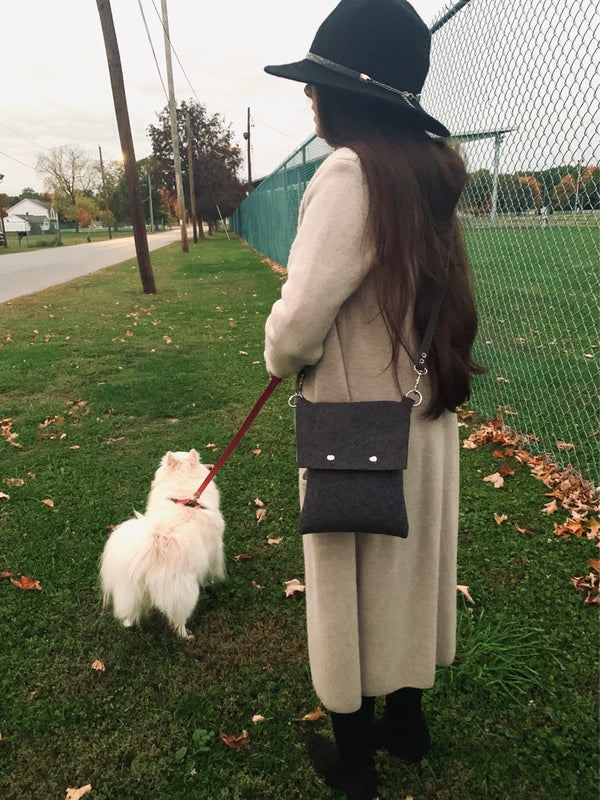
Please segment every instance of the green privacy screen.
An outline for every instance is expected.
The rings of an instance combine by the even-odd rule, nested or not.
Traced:
[[[313,135],[294,152],[268,177],[263,180],[255,191],[250,194],[236,210],[230,220],[232,229],[258,251],[282,265],[286,266],[292,242],[296,232],[299,204],[308,183],[321,163],[332,150],[323,140]]]

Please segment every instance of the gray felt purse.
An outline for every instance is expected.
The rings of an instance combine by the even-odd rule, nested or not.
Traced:
[[[407,463],[411,410],[423,401],[418,387],[421,377],[427,373],[426,362],[443,300],[443,286],[434,303],[426,332],[414,368],[416,372],[415,386],[399,401],[337,402],[310,402],[302,394],[303,372],[299,374],[295,394],[288,400],[296,414],[296,437],[298,466],[307,470],[307,486],[300,519],[300,533],[351,532],[376,533],[406,538],[409,526],[404,496],[403,475]]]

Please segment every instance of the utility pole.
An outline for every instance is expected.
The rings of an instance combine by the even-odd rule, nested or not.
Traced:
[[[189,252],[187,233],[185,201],[183,188],[177,119],[177,112],[174,91],[174,87],[168,19],[167,6],[166,0],[161,0],[161,5],[168,87],[172,142],[174,161],[177,201],[181,220],[181,243],[183,252]]]
[[[0,207],[0,233],[2,234],[3,246],[7,249],[8,247],[2,211]],[[2,181],[5,175],[0,174],[0,181]]]
[[[155,229],[154,220],[153,208],[152,197],[152,189],[150,175],[149,170],[147,173],[148,188],[149,196],[149,207],[150,225],[150,229],[153,233]]]
[[[193,239],[195,245],[198,241],[197,225],[196,216],[195,193],[194,184],[193,153],[190,119],[189,111],[186,120],[186,125],[188,148],[188,172],[190,197],[191,213],[193,229]]]
[[[139,182],[127,105],[118,44],[109,0],[96,0],[101,23],[107,56],[111,84],[121,147],[123,154],[129,204],[132,218],[137,259],[144,292],[146,294],[156,294],[156,289],[149,252]]]
[[[247,141],[247,157],[248,179],[248,194],[250,194],[252,190],[252,181],[251,158],[251,130],[250,111],[250,107],[248,107],[247,112],[247,130],[242,134]]]
[[[101,146],[98,146],[99,152],[100,164],[104,195],[106,208],[107,218],[108,238],[112,240],[112,235],[109,216],[110,212],[108,200],[108,192],[107,190],[105,172],[103,162]]]

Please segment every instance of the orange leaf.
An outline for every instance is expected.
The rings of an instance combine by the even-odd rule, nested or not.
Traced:
[[[571,443],[567,443],[560,440],[556,442],[557,446],[558,449],[564,451],[570,451],[574,449],[574,444]]]
[[[39,581],[35,581],[25,576],[21,576],[18,580],[12,577],[10,578],[11,582],[14,585],[23,590],[40,590],[42,589],[41,585]]]
[[[596,559],[590,559],[588,563],[589,567],[597,571],[598,572],[600,572],[600,560]]]
[[[9,500],[10,498],[11,497],[7,494],[3,492],[0,492],[0,499],[4,499]]]
[[[247,731],[243,730],[241,735],[229,735],[222,733],[220,735],[221,740],[229,747],[234,750],[239,751],[248,747],[250,743],[250,738]]]
[[[261,508],[262,508],[265,506],[264,502],[260,499],[259,498],[255,498],[254,503],[257,506]]]
[[[104,663],[99,660],[95,660],[92,665],[92,669],[96,671],[104,672],[106,669]]]
[[[500,470],[500,473],[503,475],[514,476],[515,472],[508,467],[507,465],[503,465]]]
[[[254,716],[253,714],[252,720],[253,724],[257,724],[257,723],[265,721],[265,717],[259,714],[255,714]]]
[[[494,513],[494,518],[497,524],[500,525],[505,521],[509,518],[506,514],[502,514],[502,515]]]
[[[319,707],[314,711],[306,714],[301,718],[301,721],[314,722],[324,717],[325,715],[323,708]]]
[[[54,506],[54,501],[50,499],[45,499],[41,501],[42,503],[51,508],[55,507]]]
[[[276,545],[280,544],[283,540],[283,537],[272,537],[267,540],[268,545]]]
[[[260,450],[262,449],[258,448],[251,451],[256,455],[260,455],[262,451]]]
[[[263,521],[265,517],[267,512],[265,508],[258,508],[256,511],[256,517],[257,523],[259,523]]]

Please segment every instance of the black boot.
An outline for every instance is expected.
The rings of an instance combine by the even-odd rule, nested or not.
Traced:
[[[431,743],[428,727],[421,706],[422,690],[409,687],[404,687],[386,696],[385,712],[382,719],[375,721],[373,729],[373,744],[375,749],[385,749],[391,754],[402,758],[409,763],[420,761],[428,753]]]
[[[307,741],[308,753],[316,773],[330,786],[343,792],[348,800],[378,800],[377,779],[371,743],[374,705],[374,698],[363,698],[362,706],[358,711],[348,714],[331,713],[335,744],[312,732]]]

